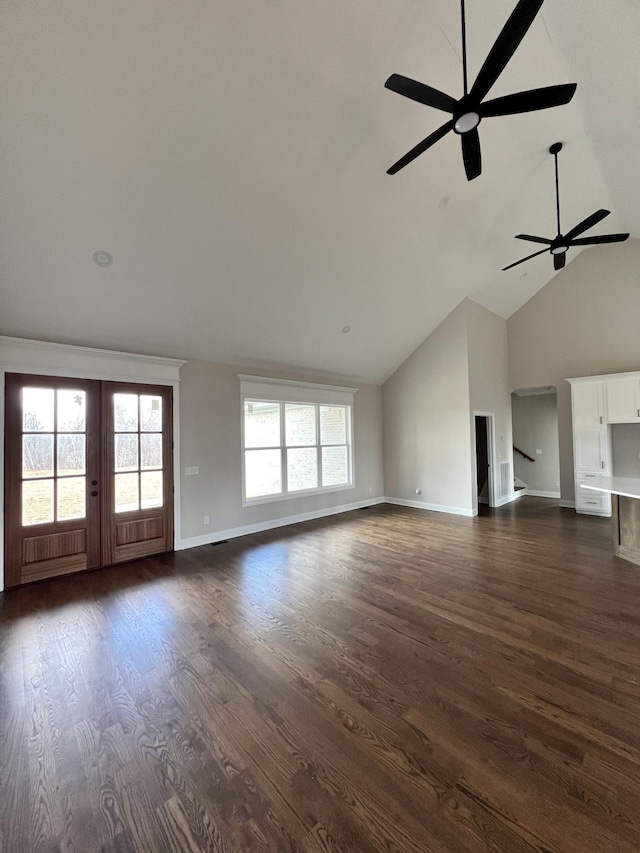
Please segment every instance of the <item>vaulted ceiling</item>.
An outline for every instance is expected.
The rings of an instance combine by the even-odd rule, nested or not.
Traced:
[[[615,212],[595,233],[626,229],[640,237],[640,76],[637,62],[640,22],[636,0],[549,0],[491,94],[575,81],[579,88],[571,105],[541,113],[487,120],[480,126],[484,168],[476,182],[466,182],[457,138],[449,136],[393,178],[384,172],[397,158],[441,124],[442,115],[385,90],[383,83],[393,71],[427,82],[456,96],[462,93],[458,4],[449,0],[294,0],[105,0],[99,4],[78,0],[5,0],[0,11],[2,68],[0,152],[1,280],[0,333],[213,361],[291,365],[378,382],[384,380],[466,295],[506,318],[550,280],[554,268],[546,255],[504,274],[500,267],[526,254],[514,233],[554,234],[553,162],[546,151],[556,139],[566,143],[561,157],[562,219],[570,227],[600,206]],[[474,77],[516,0],[467,0],[470,75]],[[111,251],[115,262],[105,270],[92,263],[93,252]]]

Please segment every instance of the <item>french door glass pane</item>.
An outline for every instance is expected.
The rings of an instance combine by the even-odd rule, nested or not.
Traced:
[[[22,481],[22,525],[29,525],[54,522],[54,482],[51,478],[47,480]]]
[[[349,477],[347,447],[322,447],[322,482],[323,486],[343,485],[348,483],[348,475]]]
[[[23,391],[23,432],[54,432],[54,389],[25,387]]]
[[[132,394],[116,393],[114,396],[114,427],[116,432],[136,432],[138,429],[138,395]]]
[[[344,406],[320,406],[320,419],[321,445],[345,445],[347,442],[347,408]]]
[[[311,448],[297,448],[287,450],[287,467],[288,491],[296,491],[317,488],[318,484],[317,459],[317,450],[315,446]]]
[[[146,431],[153,432],[162,430],[162,398],[158,396],[148,395],[140,395],[140,414],[141,422],[140,427],[141,431]]]
[[[250,450],[245,452],[245,492],[248,499],[281,493],[282,489],[281,464],[281,453],[279,449],[273,450]]]
[[[155,469],[162,468],[162,434],[158,433],[140,434],[140,443],[141,469]]]
[[[281,442],[280,435],[280,404],[276,402],[245,401],[244,408],[244,434],[246,448],[254,448],[279,447]]]
[[[140,508],[139,503],[139,489],[138,473],[131,474],[115,474],[115,513],[137,510]]]
[[[86,514],[86,484],[85,477],[71,477],[59,479],[57,483],[57,521],[72,519],[84,518]]]
[[[316,444],[316,427],[315,406],[296,404],[285,404],[285,412],[286,446],[308,446]]]
[[[50,434],[24,434],[23,439],[22,468],[22,476],[26,478],[49,477],[53,476],[53,444],[54,436]]]
[[[117,434],[114,436],[115,442],[115,471],[138,471],[138,433],[126,433],[124,434]]]
[[[84,474],[86,470],[86,458],[85,443],[86,439],[84,434],[59,434],[57,437],[57,474],[60,476],[77,475]]]
[[[57,430],[60,432],[84,432],[86,429],[86,391],[77,390],[59,389],[57,392]]]
[[[145,509],[153,507],[159,507],[163,505],[162,486],[162,481],[163,475],[162,471],[152,471],[141,473],[141,508]]]

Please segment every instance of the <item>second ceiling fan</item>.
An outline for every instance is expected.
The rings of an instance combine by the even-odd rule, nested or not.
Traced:
[[[562,143],[556,142],[549,149],[555,160],[555,175],[557,234],[553,239],[524,234],[515,235],[517,239],[543,244],[544,248],[502,269],[506,271],[539,255],[548,252],[553,256],[555,271],[565,268],[566,260],[566,254],[570,247],[595,245],[622,242],[629,238],[630,233],[619,233],[604,235],[594,235],[590,237],[579,237],[583,233],[597,224],[611,213],[605,209],[600,209],[585,219],[565,234],[561,233],[558,161],[558,155],[562,148]]]
[[[572,100],[577,84],[566,84],[534,89],[501,97],[488,101],[484,100],[520,44],[534,20],[544,0],[520,0],[506,23],[488,55],[472,87],[468,89],[467,65],[465,0],[461,0],[463,77],[464,95],[458,100],[437,89],[398,74],[391,75],[385,83],[386,88],[420,103],[451,114],[452,118],[416,146],[388,169],[388,174],[395,174],[428,149],[452,130],[461,137],[463,158],[467,179],[472,180],[480,175],[482,170],[481,153],[478,126],[483,118],[511,115],[563,105]]]

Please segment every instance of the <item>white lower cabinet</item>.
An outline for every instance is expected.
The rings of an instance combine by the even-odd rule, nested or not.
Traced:
[[[590,478],[586,477],[575,480],[575,507],[577,512],[585,514],[589,514],[611,516],[611,499],[610,495],[581,488],[583,484],[589,484]]]

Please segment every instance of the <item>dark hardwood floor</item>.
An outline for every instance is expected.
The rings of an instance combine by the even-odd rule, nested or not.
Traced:
[[[472,520],[385,506],[23,588],[0,596],[0,849],[5,853],[166,853],[208,851],[333,851],[413,853],[637,853],[640,848],[640,568],[613,557],[609,520],[581,517],[544,499],[526,498]]]

